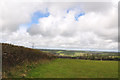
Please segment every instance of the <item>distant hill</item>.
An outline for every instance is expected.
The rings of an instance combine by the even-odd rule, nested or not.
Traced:
[[[118,52],[114,52],[110,51],[112,52],[102,51],[90,51],[76,50],[64,50],[58,49],[60,50],[54,49],[38,49],[44,52],[49,52],[53,54],[57,54],[62,53],[72,55],[70,54],[74,55],[76,53],[84,53],[88,54],[86,53],[91,54],[103,54],[114,55],[118,56]]]
[[[36,49],[27,48],[22,46],[12,45],[13,44],[0,43],[1,46],[2,44],[2,64],[3,70],[7,70],[11,67],[13,67],[17,65],[20,65],[27,62],[35,62],[41,60],[47,60],[45,59],[50,60],[56,58],[56,56],[54,54],[46,53]]]

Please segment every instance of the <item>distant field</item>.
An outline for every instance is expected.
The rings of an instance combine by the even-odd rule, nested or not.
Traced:
[[[47,49],[49,50],[40,50],[47,53],[51,53],[57,55],[57,56],[61,56],[74,57],[79,57],[79,59],[84,59],[87,60],[85,59],[90,60],[120,60],[120,57],[119,57],[117,52],[109,52],[95,51],[84,51],[70,50],[51,50]]]
[[[26,77],[31,78],[117,78],[118,76],[118,62],[116,61],[103,61],[87,60],[71,59],[58,59],[56,60],[55,60],[47,64],[38,65],[37,67],[28,72]]]

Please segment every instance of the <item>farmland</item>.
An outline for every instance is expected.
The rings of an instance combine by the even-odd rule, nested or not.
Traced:
[[[87,51],[73,50],[52,50],[48,49],[46,50],[44,49],[40,50],[47,53],[51,53],[57,55],[59,57],[68,57],[75,58],[75,57],[80,59],[89,60],[120,60],[118,53],[119,52],[107,52],[103,51],[105,52],[101,51]]]
[[[2,59],[3,63],[2,68],[2,77],[5,78],[117,78],[118,76],[118,54],[114,52],[99,52],[81,51],[63,50],[43,50],[28,48],[21,46],[14,45],[10,44],[2,44]],[[74,57],[78,57],[81,59],[70,59],[64,58],[66,59],[60,58],[61,56],[64,57],[68,56],[69,57],[76,58]],[[107,60],[102,60],[105,59]]]
[[[28,73],[26,77],[31,78],[117,78],[118,76],[118,62],[116,61],[101,61],[87,60],[71,59],[56,59],[58,60],[53,60],[55,61],[48,63],[50,64],[37,65],[39,66],[35,68],[28,72]]]

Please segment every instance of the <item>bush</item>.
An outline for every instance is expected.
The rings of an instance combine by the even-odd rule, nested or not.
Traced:
[[[46,59],[50,60],[56,58],[56,56],[52,54],[43,52],[39,50],[36,49],[26,48],[22,46],[17,46],[10,44],[2,43],[0,43],[0,46],[2,44],[2,65],[3,71],[9,70],[10,68],[16,66],[17,65],[21,65],[26,62],[34,62],[38,61],[42,59]]]

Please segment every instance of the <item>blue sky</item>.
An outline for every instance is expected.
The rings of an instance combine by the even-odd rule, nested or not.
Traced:
[[[14,43],[22,45],[29,46],[30,45],[26,42],[34,42],[36,47],[43,47],[47,48],[51,47],[60,48],[70,48],[89,49],[97,49],[102,50],[106,49],[117,50],[118,30],[117,25],[118,19],[117,12],[119,10],[110,3],[103,3],[105,2],[99,3],[90,2],[86,3],[75,3],[67,2],[69,3],[64,2],[60,3],[33,3],[28,3],[28,5],[21,3],[19,3],[11,4],[11,0],[5,7],[6,8],[3,12],[3,17],[0,18],[1,22],[3,22],[2,24],[3,39],[0,41],[4,41],[10,43]],[[0,9],[0,10],[4,10],[2,9]]]
[[[75,16],[75,20],[78,21],[78,19],[80,16],[84,16],[86,14],[83,12],[81,13],[79,13],[79,14]]]
[[[24,24],[19,25],[22,26],[26,26],[27,28],[31,27],[32,24],[38,24],[39,23],[39,19],[42,18],[47,17],[51,14],[48,12],[45,13],[38,11],[34,13],[33,14],[31,17],[31,22]]]
[[[36,12],[33,14],[31,23],[36,24],[38,24],[38,21],[40,18],[47,17],[51,14],[48,12],[44,13],[37,11],[39,12]]]
[[[84,16],[85,14],[85,12],[81,12],[79,13],[74,16],[76,21],[78,21],[78,19],[80,16]],[[68,8],[67,13],[68,13],[73,10],[75,9],[73,8],[69,9]],[[81,11],[83,9],[79,8],[81,9],[77,9]]]
[[[27,28],[31,27],[32,24],[38,24],[39,22],[40,17],[41,18],[48,17],[50,14],[48,11],[44,13],[39,11],[38,11],[34,13],[33,14],[31,17],[31,22],[25,24],[21,24],[22,26],[26,26]],[[78,21],[78,19],[80,16],[84,16],[85,14],[85,12],[82,12],[74,16],[76,21]],[[69,10],[68,8],[67,13],[69,13],[70,9]]]

